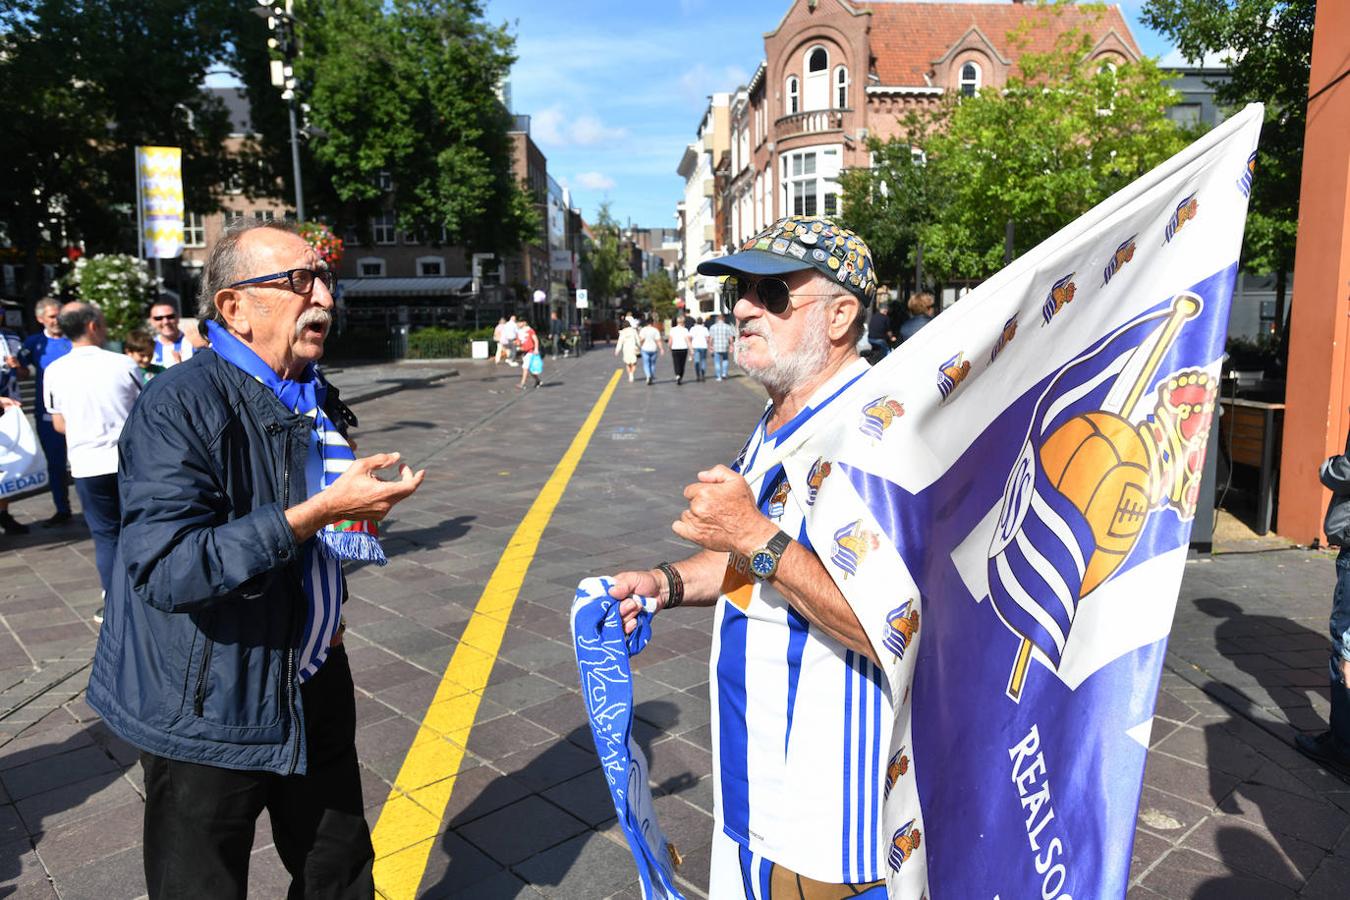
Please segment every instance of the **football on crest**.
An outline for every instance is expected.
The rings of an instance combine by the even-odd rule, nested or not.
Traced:
[[[1040,447],[1039,460],[1051,484],[1083,513],[1096,542],[1096,549],[1088,559],[1080,596],[1086,596],[1118,568],[1133,547],[1146,520],[1150,506],[1148,454],[1142,439],[1129,421],[1112,413],[1100,411],[1079,415],[1059,426]]]

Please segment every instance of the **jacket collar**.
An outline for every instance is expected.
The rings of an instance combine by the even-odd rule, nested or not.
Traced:
[[[265,424],[274,423],[284,427],[292,428],[302,424],[309,428],[309,418],[287,410],[271,389],[213,351],[202,351],[201,355],[217,368],[224,380],[238,391],[244,403]]]

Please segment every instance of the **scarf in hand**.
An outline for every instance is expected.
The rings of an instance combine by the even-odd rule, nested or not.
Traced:
[[[356,457],[350,445],[323,409],[327,388],[311,362],[299,380],[282,379],[246,345],[215,322],[208,322],[207,327],[213,351],[270,389],[288,411],[313,418],[322,465],[323,488],[330,487],[350,466]],[[376,522],[345,520],[322,527],[317,536],[320,542],[336,559],[365,561],[384,565],[388,562],[378,540]]]

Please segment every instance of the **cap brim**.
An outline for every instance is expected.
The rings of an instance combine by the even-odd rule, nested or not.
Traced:
[[[698,264],[697,269],[698,274],[716,276],[741,274],[765,276],[782,275],[807,269],[816,268],[812,263],[796,259],[792,257],[759,250],[748,250],[726,256],[704,261]]]

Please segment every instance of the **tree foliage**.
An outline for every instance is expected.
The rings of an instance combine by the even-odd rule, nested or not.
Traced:
[[[233,164],[224,146],[230,123],[222,104],[199,89],[205,74],[223,53],[219,35],[229,4],[226,0],[6,0],[0,3],[0,153],[0,223],[27,270],[25,293],[32,298],[43,290],[39,252],[82,241],[92,250],[135,250],[135,185],[133,147],[140,145],[181,146],[186,204],[191,211],[210,212]]]
[[[646,276],[635,289],[635,298],[641,306],[650,310],[655,318],[664,320],[674,316],[676,309],[675,301],[678,293],[676,286],[666,270],[661,269]]]
[[[849,173],[843,202],[855,229],[873,241],[867,227],[880,222],[881,246],[891,275],[913,262],[913,241],[922,241],[925,271],[942,280],[982,279],[1003,266],[1006,221],[1014,222],[1015,248],[1021,252],[1035,245],[1182,148],[1189,137],[1164,114],[1176,97],[1150,59],[1095,71],[1085,60],[1093,39],[1081,29],[1067,29],[1059,35],[1049,52],[1025,52],[1003,91],[987,89],[974,96],[949,95],[931,111],[910,116],[903,124],[902,136],[878,147],[884,166],[871,176]],[[907,161],[911,146],[923,147],[927,161],[923,166]],[[1015,44],[1028,35],[1010,35]]]
[[[485,23],[480,0],[306,0],[297,6],[302,54],[296,65],[303,93],[312,107],[310,121],[326,134],[313,142],[313,153],[342,208],[337,215],[349,222],[362,221],[386,202],[381,172],[392,179],[392,202],[402,231],[438,238],[443,227],[449,241],[476,251],[508,252],[533,239],[539,228],[538,216],[512,170],[508,130],[512,119],[496,94],[513,61],[514,40],[505,28]]]
[[[600,205],[595,223],[590,226],[592,241],[583,253],[582,264],[588,287],[598,302],[610,301],[633,284],[634,276],[627,255],[621,243],[619,225],[610,212],[610,206],[607,202]]]
[[[159,281],[151,274],[142,260],[130,255],[113,253],[78,258],[63,277],[60,285],[65,292],[78,299],[94,304],[103,312],[111,338],[121,340],[132,330],[145,327],[149,310],[160,289]]]
[[[868,143],[873,162],[872,166],[849,169],[841,173],[839,180],[844,200],[840,224],[865,236],[881,283],[906,283],[905,275],[914,268],[921,228],[946,207],[941,196],[941,183],[930,175],[918,147],[903,139],[880,140],[872,137]]]
[[[1184,57],[1197,61],[1207,54],[1220,54],[1228,67],[1228,78],[1214,82],[1215,102],[1233,109],[1251,101],[1266,104],[1244,242],[1243,265],[1249,272],[1277,272],[1283,293],[1283,275],[1293,269],[1315,6],[1315,0],[1147,0],[1142,11],[1142,21],[1175,42]]]

